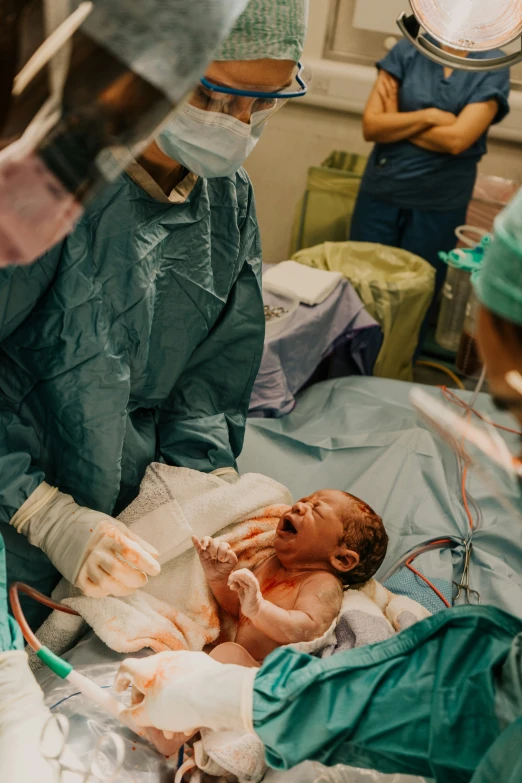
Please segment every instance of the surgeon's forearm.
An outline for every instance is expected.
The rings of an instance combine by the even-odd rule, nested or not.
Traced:
[[[414,145],[430,151],[453,155],[461,154],[471,147],[488,130],[498,111],[498,103],[494,99],[483,103],[470,104],[463,109],[454,123],[430,128],[410,140]]]
[[[463,143],[458,134],[451,126],[447,127],[435,127],[409,139],[412,144],[423,149],[444,154],[455,155],[461,154],[464,150]]]
[[[379,143],[393,143],[408,139],[421,133],[432,127],[434,123],[430,122],[429,109],[412,112],[380,113],[366,112],[363,119],[364,140]]]
[[[27,427],[13,414],[0,412],[0,521],[7,524],[25,502],[43,482],[45,478],[43,471],[33,466],[37,444],[36,437],[31,429]]]

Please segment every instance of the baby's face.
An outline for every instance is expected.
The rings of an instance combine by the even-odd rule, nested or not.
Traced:
[[[320,490],[312,495],[296,502],[292,508],[281,517],[276,533],[275,550],[283,565],[295,567],[301,566],[310,567],[315,563],[317,567],[330,562],[331,557],[336,553],[344,532],[343,519],[350,510],[350,500],[344,493],[334,490]]]

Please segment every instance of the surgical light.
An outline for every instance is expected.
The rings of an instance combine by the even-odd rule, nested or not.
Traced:
[[[402,13],[397,21],[402,33],[419,51],[432,60],[446,67],[471,71],[498,70],[512,66],[522,60],[522,51],[501,56],[481,59],[459,56],[459,51],[472,53],[490,51],[509,44],[522,36],[522,0],[409,0],[414,14]],[[440,48],[425,34],[423,30],[433,39],[456,52],[447,52]]]

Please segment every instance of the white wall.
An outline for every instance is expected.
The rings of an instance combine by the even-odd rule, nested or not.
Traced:
[[[286,106],[268,123],[260,142],[247,163],[246,167],[253,181],[263,244],[264,261],[275,262],[287,258],[293,220],[297,203],[304,192],[308,168],[322,162],[334,148],[363,153],[370,148],[362,139],[360,117],[310,107]]]
[[[287,258],[295,209],[305,187],[307,173],[309,166],[319,164],[335,149],[367,154],[372,147],[362,139],[360,116],[306,106],[299,106],[294,104],[284,107],[268,124],[261,140],[246,166],[254,184],[259,220],[262,234],[264,258],[266,262],[276,262]],[[490,140],[490,151],[481,164],[481,172],[518,180],[522,183],[522,145]]]

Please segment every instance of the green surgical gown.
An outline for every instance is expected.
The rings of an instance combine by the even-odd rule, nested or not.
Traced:
[[[8,613],[7,584],[5,557],[5,544],[0,534],[0,652],[23,649],[23,638],[20,630],[16,622]]]
[[[256,678],[254,689],[254,726],[265,745],[269,765],[285,770],[308,758],[329,766],[339,764],[434,778],[439,783],[520,783],[522,760],[522,668],[521,663],[522,621],[493,607],[463,607],[442,612],[415,625],[387,641],[343,653],[321,660],[291,650],[277,650],[267,659]]]
[[[147,466],[155,460],[208,472],[235,464],[242,447],[250,395],[262,355],[264,335],[260,242],[251,183],[243,169],[231,177],[204,181],[189,174],[167,199],[138,164],[103,191],[68,238],[31,266],[0,269],[0,529],[6,541],[8,577],[26,580],[48,593],[59,576],[43,553],[33,547],[6,523],[44,479],[86,506],[112,515],[134,499]]]

